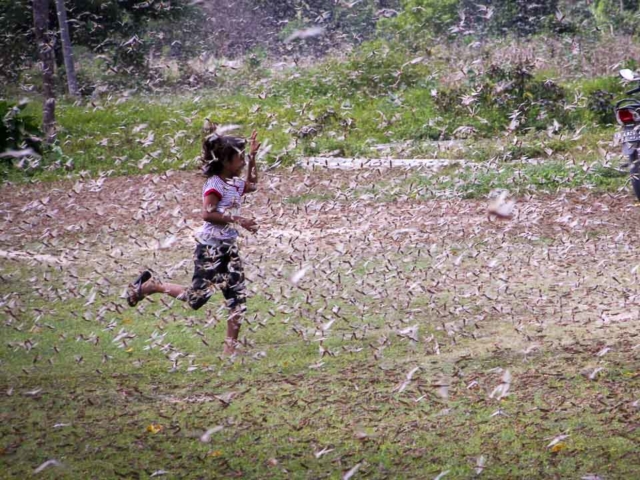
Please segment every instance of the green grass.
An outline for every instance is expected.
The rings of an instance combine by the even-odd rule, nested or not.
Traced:
[[[64,328],[68,341],[60,340],[58,333],[44,331],[10,335],[4,342],[28,337],[38,342],[44,358],[32,365],[33,354],[18,350],[3,360],[2,390],[14,389],[3,401],[3,452],[0,462],[7,478],[24,476],[48,458],[58,458],[65,466],[46,473],[74,478],[148,475],[164,469],[172,476],[223,478],[238,474],[248,478],[323,477],[335,478],[356,464],[376,478],[385,476],[419,478],[449,470],[451,478],[472,477],[477,457],[486,457],[486,475],[492,478],[529,478],[541,476],[557,478],[604,471],[616,479],[639,474],[634,459],[638,439],[624,418],[594,399],[610,397],[635,385],[623,355],[612,358],[605,381],[595,384],[575,373],[575,367],[589,360],[581,356],[562,357],[561,352],[552,352],[511,368],[516,381],[513,394],[502,402],[489,401],[482,392],[465,387],[472,379],[498,382],[485,372],[508,361],[499,351],[466,359],[428,357],[408,352],[404,345],[386,349],[384,362],[372,363],[369,353],[340,352],[340,341],[333,346],[338,355],[320,359],[316,344],[300,341],[277,346],[260,331],[253,335],[257,350],[265,348],[268,356],[258,361],[250,357],[229,361],[217,359],[219,333],[206,335],[212,346],[206,347],[177,322],[165,326],[175,348],[196,356],[199,369],[188,373],[183,365],[176,373],[167,373],[167,360],[156,349],[145,353],[142,338],[130,341],[130,351],[114,348],[106,338],[101,346],[75,341],[74,336],[96,330],[95,325],[72,319]],[[436,372],[454,372],[464,370],[465,377],[454,379],[448,401],[437,398],[429,380]],[[412,365],[422,365],[421,378],[402,394],[392,392]],[[156,321],[149,313],[137,318],[127,327],[142,337]],[[556,454],[545,447],[550,439],[564,432],[571,435]],[[219,425],[225,428],[212,436],[211,444],[198,441],[207,428]],[[214,397],[231,391],[238,393],[228,406]],[[65,354],[83,355],[83,361],[59,361]],[[334,449],[318,460],[313,453],[324,448]],[[25,392],[41,387],[42,393],[34,397],[24,397]],[[71,304],[69,310],[60,309],[62,318],[82,304]],[[104,365],[99,358],[106,354],[114,357]],[[308,369],[321,359],[325,364],[317,369]],[[55,368],[47,364],[48,357],[56,359]],[[54,343],[62,353],[51,352]],[[265,308],[255,301],[252,308]],[[505,415],[491,416],[500,409]],[[574,365],[567,370],[566,359]],[[162,429],[153,434],[153,425]]]
[[[599,471],[609,463],[618,476],[638,474],[631,462],[638,438],[627,438],[625,421],[611,419],[611,414],[596,403],[564,407],[560,416],[543,414],[555,400],[533,396],[532,386],[553,392],[555,386],[541,375],[526,373],[538,367],[544,372],[558,367],[558,359],[548,355],[514,372],[532,383],[514,386],[520,391],[498,405],[465,391],[462,381],[454,388],[448,403],[434,398],[427,383],[405,395],[391,393],[411,358],[387,360],[384,370],[370,364],[364,355],[345,354],[327,359],[321,374],[307,368],[318,361],[317,349],[303,345],[280,347],[260,363],[250,359],[228,364],[212,358],[210,371],[167,374],[159,357],[139,352],[140,342],[132,342],[135,353],[110,352],[117,357],[106,366],[97,365],[97,356],[75,346],[74,353],[84,354],[86,366],[66,365],[67,374],[55,374],[40,366],[37,373],[6,376],[2,388],[15,387],[14,395],[3,400],[4,471],[11,476],[21,476],[53,455],[67,465],[62,471],[71,478],[126,476],[165,469],[177,476],[213,475],[222,479],[237,472],[249,478],[281,478],[286,471],[305,476],[336,476],[361,461],[365,470],[375,475],[405,475],[411,479],[449,469],[452,478],[465,478],[472,475],[475,457],[487,457],[487,474],[493,478],[530,477],[546,473],[562,478],[575,472]],[[563,396],[610,395],[614,388],[625,388],[628,378],[598,388],[572,373],[555,381]],[[571,437],[557,454],[545,449],[546,438],[570,431]],[[475,375],[501,359],[492,355],[476,359],[467,374]],[[194,346],[185,336],[173,335],[180,347],[209,358],[211,349]],[[207,445],[197,439],[206,428],[218,425],[226,427]],[[213,397],[231,390],[240,394],[228,407]],[[38,398],[25,398],[20,394],[35,387],[44,389]],[[312,451],[327,447],[336,449],[318,460]],[[439,360],[438,369],[461,367]],[[508,416],[490,417],[500,407]],[[149,430],[153,424],[163,428],[158,434]],[[130,364],[143,360],[143,366],[134,369]],[[427,397],[421,403],[413,403],[421,394]],[[25,362],[19,354],[11,363]],[[270,459],[277,459],[278,467],[270,465]],[[56,429],[52,424],[71,424]]]
[[[515,196],[538,193],[547,193],[554,194],[572,190],[587,190],[597,193],[624,191],[629,188],[627,173],[599,163],[578,165],[568,162],[547,160],[539,163],[515,162],[488,162],[446,166],[436,172],[411,172],[403,176],[393,176],[371,185],[364,184],[343,190],[347,198],[373,199],[377,202],[391,202],[401,200],[422,200],[436,198],[485,198],[496,191],[506,190]],[[287,199],[289,203],[301,203],[313,200],[329,201],[333,198],[324,194],[305,194]]]
[[[448,184],[465,198],[482,197],[497,189],[508,190],[518,196],[525,193],[542,192],[556,193],[562,190],[583,188],[598,192],[616,191],[622,188],[628,181],[628,176],[606,167],[595,165],[585,171],[582,167],[555,161],[547,161],[539,164],[500,164],[471,173],[454,174],[444,181]],[[431,180],[427,179],[427,185],[431,184]]]
[[[147,477],[163,469],[169,477],[246,478],[337,478],[359,463],[359,474],[377,478],[432,478],[447,470],[449,478],[473,478],[479,457],[486,459],[483,475],[489,478],[574,478],[597,472],[610,478],[633,478],[640,473],[637,457],[638,433],[633,424],[634,412],[629,405],[638,389],[638,364],[627,340],[615,331],[602,332],[612,349],[600,363],[593,356],[600,339],[579,326],[546,328],[546,349],[523,356],[520,350],[523,340],[499,314],[461,328],[454,344],[442,326],[460,323],[458,318],[435,313],[463,307],[469,319],[484,312],[488,304],[459,297],[469,285],[460,278],[456,296],[450,289],[430,296],[406,297],[405,287],[411,278],[437,279],[443,268],[413,247],[394,254],[388,252],[380,264],[356,256],[334,264],[328,275],[331,288],[291,291],[286,300],[278,298],[297,263],[285,261],[285,270],[262,283],[250,300],[249,324],[244,325],[248,355],[226,360],[220,356],[225,317],[216,295],[207,308],[194,312],[156,297],[136,309],[123,309],[117,296],[124,279],[118,269],[106,276],[111,284],[94,285],[91,264],[66,271],[44,266],[28,266],[2,261],[0,296],[6,315],[2,325],[0,389],[1,415],[0,469],[4,478],[24,478],[49,458],[63,463],[40,474],[45,478],[82,478]],[[322,296],[332,299],[325,312],[338,305],[340,315],[320,344],[315,323],[296,304],[314,311],[323,305]],[[442,349],[438,356],[423,342],[414,344],[392,332],[418,320],[423,338],[434,334]],[[512,313],[526,315],[532,282],[521,285],[512,281]],[[488,396],[503,375],[495,368],[509,368],[513,377],[510,395],[499,401]],[[359,294],[366,285],[385,285],[386,297]],[[597,381],[588,380],[581,372],[598,364],[606,367]],[[445,245],[453,257],[470,247],[462,241]],[[458,267],[472,272],[484,262],[468,257]],[[414,366],[421,367],[405,391],[397,389]],[[561,433],[571,435],[554,451],[546,446]],[[205,444],[199,438],[208,428],[223,427]],[[450,383],[448,399],[437,396],[437,384]],[[112,341],[123,328],[131,335],[124,343]],[[406,317],[409,308],[423,310],[415,320]],[[156,261],[174,264],[177,253]],[[318,282],[325,274],[317,270],[310,281]],[[278,262],[261,266],[266,270],[282,266]],[[385,298],[395,298],[395,309],[387,306]],[[491,249],[490,244],[475,244],[473,249]],[[318,458],[313,454],[325,448],[331,450]],[[87,306],[94,288],[96,301]],[[398,267],[391,276],[387,266]],[[176,281],[187,275],[178,271]],[[113,270],[105,263],[103,273]],[[329,353],[321,356],[320,345]]]
[[[391,141],[378,128],[377,122],[383,121],[379,111],[360,105],[346,115],[338,113],[328,116],[318,136],[298,140],[292,151],[290,135],[281,130],[282,124],[272,130],[262,130],[264,123],[282,115],[293,118],[291,109],[286,109],[278,99],[264,101],[258,114],[250,114],[254,99],[240,96],[219,104],[211,100],[200,99],[196,105],[191,98],[159,100],[134,99],[118,105],[111,103],[101,109],[88,111],[85,107],[62,105],[59,109],[59,121],[64,126],[59,135],[62,151],[57,153],[61,165],[72,159],[75,166],[74,172],[66,172],[62,169],[49,170],[45,169],[34,172],[33,179],[52,180],[60,176],[77,174],[104,175],[159,172],[171,169],[193,169],[197,167],[200,147],[196,132],[206,116],[213,117],[224,124],[237,123],[245,125],[243,132],[258,127],[264,139],[273,146],[272,153],[286,159],[302,154],[315,156],[330,152],[345,156],[376,157],[380,154],[370,146]],[[443,149],[438,143],[419,141],[420,134],[416,124],[426,120],[418,117],[408,120],[401,115],[389,128],[414,141],[399,148],[398,156],[464,159],[478,162],[477,173],[456,173],[448,179],[446,174],[422,179],[427,187],[441,187],[458,192],[464,196],[482,196],[497,188],[506,188],[518,191],[552,191],[563,188],[594,188],[600,191],[615,191],[625,184],[626,178],[608,166],[600,166],[603,149],[607,149],[613,131],[587,130],[578,135],[507,137],[497,140],[467,140]],[[331,107],[317,106],[312,115],[317,118],[331,111]],[[520,160],[530,158],[547,159],[534,165],[521,164]],[[10,180],[20,181],[24,175],[14,170],[7,175]],[[376,107],[389,108],[389,100],[378,100]],[[142,145],[152,131],[154,135],[153,143]],[[355,118],[352,126],[343,126],[345,118]],[[387,120],[397,114],[392,110],[386,113]],[[485,161],[502,160],[497,164]],[[298,129],[304,123],[297,121]]]

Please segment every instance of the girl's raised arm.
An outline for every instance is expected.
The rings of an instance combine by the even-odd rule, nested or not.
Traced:
[[[247,169],[247,174],[245,182],[245,192],[248,193],[254,192],[257,189],[258,175],[256,160],[256,155],[261,145],[257,140],[257,131],[254,130],[250,138],[250,146],[249,161]]]

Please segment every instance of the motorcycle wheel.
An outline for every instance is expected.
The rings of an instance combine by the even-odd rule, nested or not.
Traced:
[[[635,155],[631,155],[629,159],[631,166],[630,170],[631,178],[631,184],[634,191],[636,197],[639,202],[640,200],[640,164],[637,159]]]

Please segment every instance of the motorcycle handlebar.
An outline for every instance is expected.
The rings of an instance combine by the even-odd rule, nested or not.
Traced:
[[[619,101],[615,104],[615,108],[618,109],[622,107],[623,105],[627,108],[640,108],[640,104],[637,98],[626,98]]]

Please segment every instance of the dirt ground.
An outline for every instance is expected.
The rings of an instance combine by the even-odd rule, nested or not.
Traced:
[[[414,294],[431,295],[431,309],[434,297],[448,298],[454,304],[441,310],[446,321],[460,318],[460,308],[477,298],[477,307],[501,316],[522,315],[517,321],[559,323],[568,316],[589,321],[637,317],[637,281],[639,262],[635,254],[640,237],[640,209],[633,205],[631,195],[595,195],[585,192],[532,196],[518,199],[511,219],[502,220],[488,214],[487,201],[423,198],[415,190],[408,170],[295,170],[264,174],[259,192],[249,197],[243,211],[257,220],[261,231],[256,235],[244,234],[241,243],[252,278],[257,276],[254,289],[261,289],[271,276],[277,277],[306,268],[314,272],[313,287],[332,286],[326,280],[338,271],[331,259],[353,266],[371,261],[374,269],[384,265],[397,282],[389,281],[393,297],[412,303]],[[194,234],[201,224],[199,198],[202,179],[194,173],[171,172],[167,174],[1,187],[0,192],[0,251],[14,261],[40,261],[81,266],[98,257],[118,260],[114,272],[102,271],[111,283],[123,282],[140,265],[154,264],[175,275],[177,261],[187,276]],[[384,298],[384,284],[367,286],[374,297]],[[403,268],[420,268],[415,278]]]
[[[503,222],[487,216],[487,202],[474,200],[453,200],[409,198],[410,188],[403,192],[403,178],[407,178],[407,171],[386,169],[343,171],[317,169],[313,171],[298,170],[266,175],[260,190],[248,201],[245,211],[259,220],[262,227],[261,237],[277,236],[283,226],[314,238],[322,238],[324,233],[336,233],[347,227],[356,231],[365,230],[383,239],[400,229],[416,229],[425,244],[442,235],[442,228],[448,234],[471,228],[474,235],[484,232],[499,232],[510,237],[528,233],[536,236],[545,237],[618,234],[630,240],[635,237],[640,219],[640,209],[634,205],[632,197],[626,194],[593,195],[587,192],[572,192],[556,196],[542,195],[518,199],[513,221]],[[78,234],[95,235],[107,228],[126,230],[142,228],[160,233],[190,226],[197,228],[200,223],[200,194],[202,177],[190,172],[169,172],[168,174],[16,185],[0,186],[1,240],[6,246],[15,248],[26,243],[49,238],[70,238]],[[379,185],[379,194],[360,194],[359,187]],[[390,189],[395,196],[392,200],[381,199]]]

